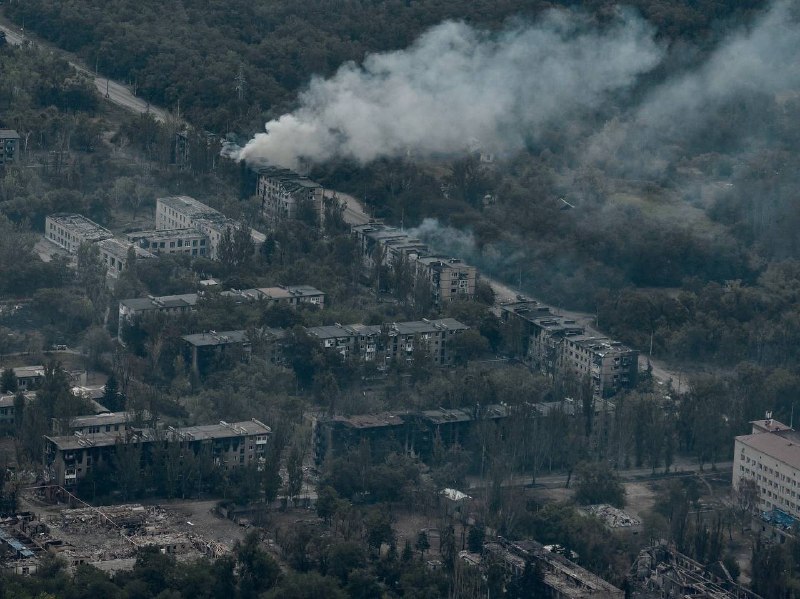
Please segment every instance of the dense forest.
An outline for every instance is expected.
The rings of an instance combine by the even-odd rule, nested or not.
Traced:
[[[40,0],[6,3],[5,14],[19,24],[69,50],[77,53],[101,73],[133,83],[140,94],[154,103],[180,112],[196,125],[223,134],[232,131],[247,132],[248,128],[260,129],[267,115],[274,115],[290,106],[297,91],[306,85],[311,75],[329,76],[345,61],[360,61],[366,53],[402,48],[410,44],[423,30],[446,19],[460,19],[492,28],[511,18],[532,18],[544,9],[563,3],[538,0],[491,2],[465,2],[458,0],[359,2],[257,2],[233,1],[162,3],[99,2],[95,0],[56,4]],[[711,0],[670,2],[639,0],[626,3],[637,7],[668,37],[710,38],[710,25],[760,6],[761,0],[729,2]],[[606,12],[614,3],[597,1],[584,3],[590,11]]]

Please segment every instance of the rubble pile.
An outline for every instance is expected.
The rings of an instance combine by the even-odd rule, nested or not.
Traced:
[[[32,519],[2,521],[2,528],[6,530],[8,538],[21,538],[38,556],[46,552],[59,555],[65,560],[68,566],[74,568],[82,564],[92,564],[100,567],[106,562],[127,563],[127,568],[132,567],[136,552],[143,547],[152,546],[183,561],[206,556],[214,560],[231,552],[232,547],[218,541],[206,538],[194,530],[194,526],[174,513],[159,506],[144,506],[135,504],[95,508],[91,507],[63,510],[57,514],[49,515],[46,523]]]
[[[642,523],[638,519],[619,509],[607,504],[599,504],[585,507],[585,512],[599,518],[604,524],[610,528],[625,528],[638,526]]]

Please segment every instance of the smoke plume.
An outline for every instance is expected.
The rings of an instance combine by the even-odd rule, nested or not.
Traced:
[[[586,145],[585,160],[642,175],[656,175],[678,157],[679,145],[694,135],[704,134],[704,127],[724,117],[723,111],[737,102],[741,104],[758,95],[774,100],[783,95],[796,96],[800,85],[800,27],[797,4],[789,1],[778,1],[748,28],[729,35],[699,67],[669,78],[652,88],[641,101],[627,110],[618,118],[609,121],[592,136]],[[735,113],[734,122],[725,122],[726,128],[737,132],[739,144],[758,146],[757,140],[771,133],[757,130],[758,108],[751,108],[744,119],[739,119],[740,113]]]
[[[658,64],[664,52],[654,39],[654,31],[644,20],[627,11],[620,11],[613,23],[600,28],[584,15],[563,11],[550,11],[535,25],[510,27],[498,33],[476,30],[461,22],[446,22],[427,31],[409,49],[367,56],[362,65],[344,64],[331,79],[314,78],[300,96],[298,109],[266,124],[266,132],[255,136],[239,154],[239,159],[295,167],[301,162],[321,163],[337,156],[365,163],[378,158],[403,156],[410,152],[419,158],[458,153],[477,142],[484,151],[503,153],[517,151],[536,138],[545,126],[595,112],[613,96],[634,86],[638,77]]]

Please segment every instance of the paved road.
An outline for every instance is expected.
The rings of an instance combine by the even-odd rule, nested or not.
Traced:
[[[362,203],[353,196],[345,193],[332,190],[325,190],[325,197],[331,197],[335,195],[338,199],[345,202],[345,206],[344,219],[348,224],[353,225],[365,224],[369,221],[369,217],[366,213]]]
[[[670,473],[665,475],[662,467],[657,469],[654,475],[651,468],[634,468],[616,471],[622,482],[629,482],[678,476],[692,476],[701,471],[698,463],[684,460],[672,467]],[[531,486],[537,488],[562,488],[566,485],[567,475],[559,473],[550,475],[538,476],[534,484],[531,476],[520,476],[504,482],[503,486],[510,487]],[[702,472],[706,474],[714,473],[725,474],[731,472],[733,463],[729,461],[717,463],[713,471],[710,464],[705,464]],[[468,477],[469,489],[478,489],[490,484],[486,481],[482,481],[477,477]],[[571,482],[575,482],[576,478],[573,473]]]
[[[121,83],[103,77],[97,76],[84,65],[75,59],[72,55],[49,44],[36,40],[35,44],[62,55],[74,68],[92,79],[99,94],[106,99],[128,111],[141,114],[150,113],[158,120],[163,122],[167,116],[167,112],[162,109],[150,105],[147,101],[135,96],[129,87]],[[30,36],[25,35],[19,30],[2,22],[0,29],[6,33],[6,38],[9,43],[16,45],[22,45],[24,41],[32,41]]]

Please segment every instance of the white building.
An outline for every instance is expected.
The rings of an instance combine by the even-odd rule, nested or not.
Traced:
[[[112,277],[117,278],[119,274],[128,268],[129,249],[133,248],[135,259],[157,258],[155,255],[129,242],[124,242],[114,238],[101,240],[97,244],[101,256],[108,269],[107,274]]]
[[[46,217],[45,226],[45,238],[75,255],[82,243],[93,243],[103,240],[112,238],[113,234],[108,230],[80,214],[54,214]]]
[[[800,517],[800,434],[784,424],[769,418],[752,422],[752,434],[736,437],[735,443],[732,485],[735,491],[739,490],[742,481],[748,479],[754,481],[758,489],[759,511],[780,510],[795,518]]]
[[[189,196],[171,196],[156,199],[156,230],[193,229],[202,233],[208,240],[208,249],[207,256],[212,259],[217,259],[219,244],[225,231],[239,226],[239,222],[228,218],[220,212],[208,206]],[[263,234],[251,228],[251,236],[257,250],[266,238]]]

